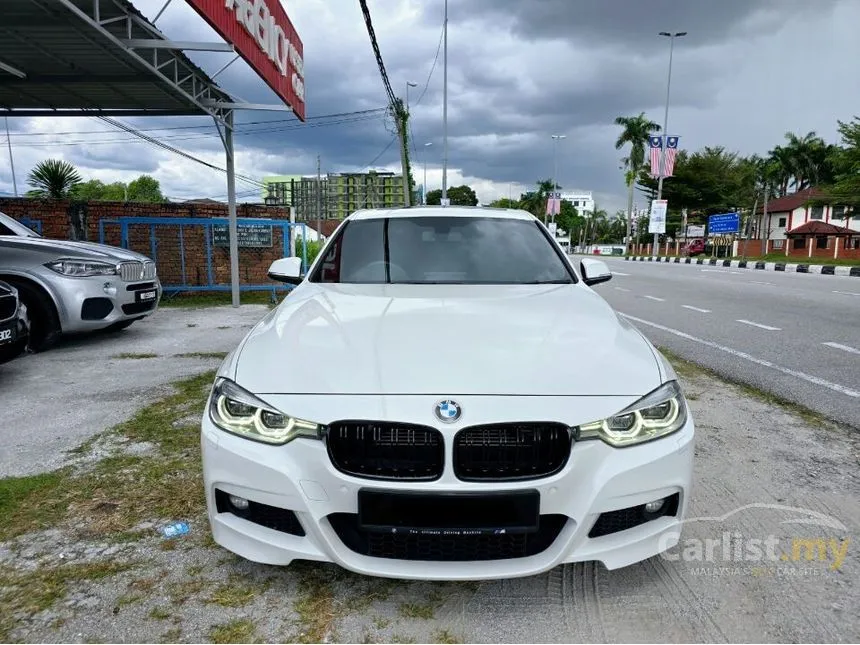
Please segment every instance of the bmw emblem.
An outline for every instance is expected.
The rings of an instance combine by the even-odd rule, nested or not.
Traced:
[[[461,416],[462,410],[459,404],[452,400],[444,400],[437,403],[434,410],[436,416],[442,423],[452,423],[457,421]]]

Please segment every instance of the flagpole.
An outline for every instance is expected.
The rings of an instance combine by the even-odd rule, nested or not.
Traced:
[[[665,32],[660,32],[659,36],[669,37],[670,41],[670,51],[666,98],[663,127],[663,131],[661,137],[661,148],[659,174],[657,196],[658,201],[662,199],[662,193],[663,181],[665,173],[665,164],[666,148],[668,141],[668,136],[667,131],[670,93],[674,43],[674,38],[685,36],[687,32],[677,32],[673,33]],[[659,233],[653,232],[652,257],[658,256],[659,238]]]

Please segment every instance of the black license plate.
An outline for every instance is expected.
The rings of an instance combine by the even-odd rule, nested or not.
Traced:
[[[537,490],[484,493],[422,493],[361,489],[358,493],[359,524],[365,531],[425,535],[494,535],[510,533],[529,533],[538,531],[540,505],[540,496]]]
[[[14,342],[17,338],[17,331],[16,327],[17,323],[9,323],[0,326],[0,345],[3,345]]]
[[[152,289],[150,290],[145,290],[136,292],[136,302],[154,302],[157,298],[157,290]]]

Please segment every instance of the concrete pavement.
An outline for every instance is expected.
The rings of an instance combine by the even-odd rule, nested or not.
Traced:
[[[680,356],[708,367],[725,376],[749,384],[801,404],[839,422],[860,428],[860,282],[852,277],[758,271],[728,267],[623,261],[604,257],[614,274],[614,279],[595,288],[617,310],[637,325],[655,344],[669,348]]]

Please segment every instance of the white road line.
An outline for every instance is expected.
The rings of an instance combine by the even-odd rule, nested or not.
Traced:
[[[682,305],[683,308],[685,308],[699,312],[704,313],[709,313],[712,311],[711,310],[700,308],[694,306],[686,305]]]
[[[769,361],[755,357],[747,353],[714,342],[699,338],[678,330],[622,313],[628,319],[663,331],[688,340],[716,349],[751,362],[761,366],[770,368],[785,374],[829,389],[854,398],[860,398],[860,392],[839,384],[795,370],[777,365]]]
[[[615,289],[623,292],[629,292],[630,290],[625,288],[619,287],[616,286]]]
[[[858,296],[860,296],[860,293],[851,292],[847,292],[835,290],[834,289],[833,293],[845,295]]]
[[[752,326],[770,331],[781,331],[781,328],[775,327],[754,322],[743,319],[737,319],[736,322]]]
[[[770,286],[775,286],[775,284],[774,283],[758,281],[749,281],[750,284],[756,284]]]
[[[823,342],[822,344],[829,347],[845,351],[851,353],[860,355],[860,349],[853,348],[853,347],[833,342]]]
[[[643,297],[648,299],[661,302],[665,302],[665,299],[648,295],[644,295]]]

